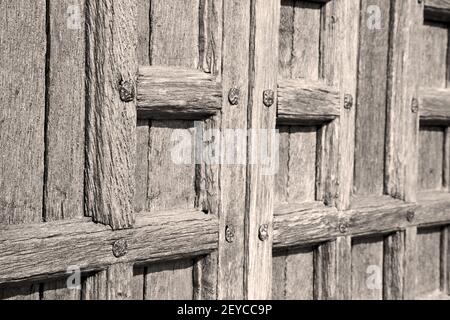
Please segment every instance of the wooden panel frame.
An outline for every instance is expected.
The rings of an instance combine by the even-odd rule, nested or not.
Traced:
[[[450,125],[450,89],[426,89],[422,88],[420,92],[419,106],[420,114],[420,119],[424,124],[429,125]]]
[[[425,19],[440,22],[450,22],[450,1],[448,0],[425,0]]]

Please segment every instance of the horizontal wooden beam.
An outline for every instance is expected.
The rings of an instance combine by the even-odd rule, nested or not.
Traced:
[[[310,82],[305,82],[297,80],[284,80],[278,84],[278,114],[277,123],[283,124],[322,123],[332,121],[340,115],[340,96],[338,91],[331,87],[321,84],[314,84]]]
[[[19,282],[25,280],[47,280],[51,277],[61,276],[65,274],[69,266],[79,266],[83,272],[100,270],[117,263],[139,264],[162,260],[183,259],[207,254],[218,247],[218,222],[215,216],[196,211],[171,211],[165,212],[142,214],[137,215],[135,229],[113,231],[108,227],[92,223],[91,219],[72,220],[33,225],[5,226],[0,226],[0,283]],[[113,246],[116,241],[126,242],[129,251],[123,257],[117,258],[113,253]]]
[[[212,116],[218,113],[222,107],[222,91],[221,84],[216,82],[216,79],[209,74],[197,70],[176,68],[177,67],[154,67],[146,66],[139,69],[137,88],[137,110],[139,119],[172,120],[182,120],[187,119],[194,120],[198,120]]]
[[[280,205],[275,209],[274,232],[274,246],[275,250],[320,243],[332,240],[340,236],[350,236],[355,237],[368,236],[376,234],[386,234],[416,226],[436,226],[450,223],[450,193],[432,193],[419,195],[419,204],[408,203],[385,196],[354,199],[354,204],[350,210],[338,213],[335,208],[326,207],[319,203],[295,204],[286,204]]]
[[[430,124],[437,124],[450,125],[450,89],[422,89],[420,93],[420,118],[422,122]]]
[[[442,22],[450,22],[450,0],[426,0],[425,3],[425,20],[435,21]]]

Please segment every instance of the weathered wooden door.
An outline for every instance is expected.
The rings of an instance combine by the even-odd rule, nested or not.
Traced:
[[[0,0],[1,85],[0,106],[0,298],[33,299],[400,299],[448,296],[448,237],[450,221],[450,134],[450,95],[447,91],[450,8],[449,0],[280,0],[36,0]]]

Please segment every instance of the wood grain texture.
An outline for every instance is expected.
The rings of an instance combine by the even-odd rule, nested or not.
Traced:
[[[220,169],[220,185],[219,196],[220,200],[219,213],[220,224],[219,237],[217,297],[221,299],[244,299],[244,264],[245,254],[244,249],[246,241],[245,230],[245,223],[246,199],[242,196],[246,193],[247,167],[240,165],[223,165]],[[250,15],[250,0],[234,0],[230,1],[223,1],[223,33],[222,70],[223,102],[221,125],[223,130],[233,129],[244,130],[248,129],[247,116],[247,103],[249,99],[249,89],[248,85],[249,75]],[[238,88],[240,92],[239,104],[235,106],[230,105],[228,98],[228,91],[234,87]],[[235,227],[235,241],[231,243],[226,242],[225,233],[227,225]],[[223,145],[222,154],[235,154],[235,144]],[[242,137],[235,142],[244,149],[247,145],[247,140],[242,141]],[[246,152],[242,160],[245,164],[247,160]]]
[[[383,300],[402,300],[404,292],[405,256],[405,236],[404,232],[397,232],[385,238],[384,242],[383,263]]]
[[[425,19],[430,20],[442,22],[449,22],[450,20],[450,1],[448,0],[426,0],[425,3]]]
[[[440,290],[440,244],[441,228],[427,228],[425,229],[419,229],[417,237],[418,270],[419,270],[417,277],[417,290],[416,294],[419,295],[429,294]]]
[[[114,229],[130,228],[134,222],[133,214],[134,206],[134,171],[135,151],[136,106],[133,101],[128,103],[121,101],[119,94],[119,87],[123,81],[136,82],[137,64],[137,6],[135,1],[124,1],[116,2],[111,0],[99,2],[91,0],[87,2],[88,32],[88,43],[87,126],[87,146],[86,153],[87,157],[85,183],[86,215],[91,216],[94,221],[109,225]]]
[[[151,32],[150,45],[150,65],[178,66],[183,66],[188,68],[197,69],[199,65],[200,58],[199,49],[199,34],[200,30],[199,26],[200,20],[199,15],[200,9],[199,0],[188,1],[182,0],[157,0],[151,2],[150,28]]]
[[[311,248],[306,248],[302,249],[291,249],[286,257],[286,278],[285,287],[286,294],[285,299],[294,300],[312,300],[314,296],[313,289],[314,291],[314,250]]]
[[[265,170],[260,151],[263,146],[256,134],[248,139],[249,164],[247,170],[246,229],[244,289],[245,290],[244,299],[270,299],[271,295],[272,273],[272,260],[274,181],[273,175],[264,175]],[[278,39],[280,15],[279,11],[280,7],[279,1],[273,0],[251,0],[251,32],[250,61],[250,86],[248,112],[248,128],[274,130],[276,125],[276,104],[270,108],[263,104],[263,91],[268,90],[277,91],[278,45]],[[267,224],[269,237],[266,241],[261,241],[258,236],[260,227]],[[272,150],[273,136],[270,134],[266,142],[268,150]]]
[[[420,121],[426,125],[450,125],[450,90],[446,89],[422,89],[420,95]]]
[[[165,263],[154,265],[147,267],[147,273],[145,279],[146,283],[145,300],[192,300],[194,291],[193,284],[194,283],[193,278],[192,260],[187,260],[183,261],[180,261],[169,264]]]
[[[359,239],[353,239],[352,258],[352,299],[357,300],[382,300],[383,296],[383,237],[374,237],[373,238]]]
[[[151,1],[147,0],[138,0],[137,3],[138,8],[137,10],[138,14],[137,19],[138,45],[137,49],[138,57],[138,61],[139,65],[150,65],[150,42],[151,34],[150,23],[150,19]]]
[[[327,300],[336,299],[336,286],[337,282],[336,275],[336,270],[337,254],[338,250],[336,241],[329,241],[318,246],[315,252],[314,259],[314,300]]]
[[[3,0],[0,4],[0,19],[2,23],[0,34],[0,42],[2,49],[0,55],[0,82],[3,88],[0,94],[0,200],[0,224],[18,224],[39,222],[43,220],[43,201],[45,134],[46,72],[46,2],[41,0],[31,2],[24,0],[11,2]],[[19,284],[8,288],[0,288],[0,299],[39,300],[39,284]]]
[[[343,237],[338,237],[336,240],[336,299],[341,300],[351,300],[352,288],[352,241],[350,236],[345,236]]]
[[[278,72],[280,79],[292,79],[292,63],[294,39],[294,6],[295,0],[281,0],[280,17],[279,44],[279,65]]]
[[[12,2],[3,1],[0,5],[2,28],[0,32],[1,46],[0,66],[1,70],[0,83],[4,89],[0,95],[0,147],[1,151],[0,164],[0,224],[14,224],[42,221],[43,211],[44,144],[45,97],[46,33],[46,4],[44,0],[32,1],[21,0]]]
[[[85,272],[100,270],[114,263],[132,263],[143,264],[155,261],[189,258],[208,253],[217,248],[218,230],[217,218],[195,210],[182,210],[138,215],[135,229],[112,232],[108,227],[92,224],[89,219],[61,221],[42,224],[19,226],[2,226],[0,245],[2,251],[0,273],[0,283],[17,282],[28,280],[40,280],[65,274],[68,265],[77,265]],[[128,254],[120,259],[115,258],[112,253],[112,244],[121,239],[128,242]]]
[[[83,203],[84,191],[84,174],[85,110],[85,45],[84,12],[85,4],[83,0],[78,2],[68,1],[49,1],[48,13],[49,19],[49,30],[47,83],[46,156],[45,162],[46,168],[44,192],[44,220],[49,221],[58,219],[82,217],[84,213]]]
[[[215,81],[214,77],[201,71],[171,67],[140,67],[139,71],[137,89],[137,104],[138,118],[143,119],[200,119],[215,115],[221,110],[222,92],[221,85]]]
[[[408,227],[404,232],[404,248],[405,246],[404,255],[404,284],[403,299],[407,300],[411,300],[416,298],[417,283],[417,270],[418,265],[417,246],[417,227]]]
[[[444,147],[444,132],[442,128],[438,127],[428,127],[424,128],[421,128],[420,133],[419,160],[419,179],[418,181],[420,190],[442,190],[443,186],[443,175],[444,153],[443,155]]]
[[[150,138],[150,122],[146,120],[138,120],[137,124],[136,133],[136,153],[135,176],[135,182],[136,188],[135,193],[134,206],[135,212],[139,213],[148,209],[148,188],[149,168],[150,160],[149,156]]]
[[[362,0],[361,12],[368,12],[368,6],[377,5],[381,11],[381,29],[369,28],[371,16],[367,14],[361,15],[359,68],[358,73],[358,96],[356,100],[357,115],[356,120],[355,169],[354,182],[355,194],[368,195],[383,195],[384,175],[386,112],[387,75],[388,57],[389,34],[390,2],[385,0],[370,1]]]
[[[331,121],[340,115],[340,99],[338,91],[333,88],[314,83],[295,80],[285,80],[278,83],[278,115],[277,122],[280,124],[298,124],[303,122],[311,124],[315,122],[320,123]]]
[[[44,283],[43,286],[42,300],[65,300],[72,301],[81,300],[81,290],[75,289],[71,289],[67,288],[67,279],[63,279],[54,281],[48,283]]]
[[[423,19],[423,5],[413,0],[395,2],[391,14],[391,38],[389,50],[389,66],[387,111],[386,163],[385,168],[385,192],[395,198],[412,202],[416,201],[418,156],[418,132],[419,124],[418,113],[412,111],[413,100],[418,98],[419,75],[420,69],[416,67],[420,65],[421,53],[418,49],[423,45],[420,30]]]

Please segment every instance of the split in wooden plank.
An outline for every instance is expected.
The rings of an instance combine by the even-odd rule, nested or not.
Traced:
[[[203,119],[217,114],[222,109],[222,89],[221,84],[217,83],[214,77],[201,71],[171,67],[140,67],[137,86],[137,110],[139,119],[169,119],[173,120],[190,119]]]
[[[83,272],[96,271],[117,263],[126,263],[143,264],[155,261],[180,259],[193,257],[207,254],[217,248],[218,234],[218,228],[217,217],[192,210],[182,210],[138,215],[135,228],[130,230],[113,231],[107,227],[93,224],[89,219],[60,221],[43,224],[20,226],[0,226],[0,247],[3,253],[0,259],[0,283],[37,279],[39,280],[66,274],[68,266],[78,265]],[[119,258],[114,257],[113,250],[114,243],[119,248],[126,248],[127,254],[120,258],[121,251],[116,252]]]
[[[278,83],[278,111],[277,124],[296,124],[307,123],[311,126],[311,123],[322,123],[334,120],[340,115],[340,99],[339,92],[334,88],[319,84],[314,84],[307,82],[295,80],[285,80]]]
[[[430,124],[435,125],[450,125],[450,89],[421,89],[420,96],[420,121],[428,125]]]
[[[450,1],[448,0],[426,0],[425,3],[425,18],[428,20],[432,20],[442,22],[450,22]]]

